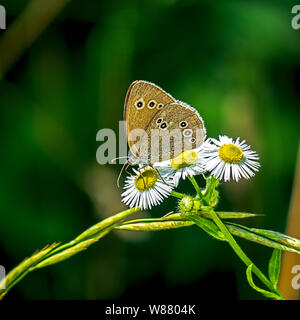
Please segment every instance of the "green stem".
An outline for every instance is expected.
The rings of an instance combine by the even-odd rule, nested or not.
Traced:
[[[235,240],[231,234],[218,216],[214,211],[215,210],[211,210],[210,213],[212,219],[216,224],[222,232],[230,245],[241,260],[245,263],[247,267],[252,264],[253,264],[253,271],[256,275],[270,290],[278,295],[283,300],[285,299],[284,298],[280,292],[280,291],[274,288],[272,284],[269,280],[254,264],[248,257],[240,247]]]
[[[95,239],[95,242],[99,240],[99,236],[104,232],[112,230],[112,227],[130,215],[140,210],[140,208],[132,208],[116,214],[106,219],[91,227],[85,231],[73,240],[52,250],[39,259],[31,263],[26,264],[26,260],[17,266],[14,270],[21,267],[21,272],[16,276],[14,276],[13,270],[6,275],[5,282],[9,283],[8,287],[4,290],[0,290],[0,301],[4,296],[4,295],[22,279],[40,263],[53,256],[58,253],[64,253],[64,250],[71,248],[75,245],[90,239]],[[70,256],[66,256],[64,260],[68,258]]]
[[[201,201],[203,199],[203,195],[201,190],[195,178],[194,177],[188,176],[188,177],[190,181],[193,185]]]
[[[1,291],[0,300],[2,300],[4,296],[8,293],[11,288],[13,287],[27,275],[31,270],[29,267],[25,272],[24,272],[11,283],[2,293]]]
[[[185,197],[185,195],[181,193],[175,192],[177,191],[172,191],[170,195],[176,198],[177,198],[181,199]]]
[[[244,252],[237,243],[232,235],[212,208],[209,212],[212,219],[219,228],[224,235],[226,239],[235,252],[239,257],[246,265],[247,267],[252,264],[253,266],[253,271],[257,276],[271,291],[276,293],[281,299],[285,299],[284,298],[278,289],[275,289],[272,284],[269,280],[250,259]],[[193,185],[199,197],[203,200],[203,195],[199,186],[194,177],[189,177],[188,177]],[[212,192],[207,186],[205,196],[207,192]],[[213,187],[213,184],[209,185]]]
[[[136,208],[133,208],[126,210],[107,218],[91,227],[86,230],[73,240],[63,245],[58,247],[52,251],[50,252],[48,256],[63,250],[68,248],[78,243],[79,242],[84,241],[91,238],[97,234],[102,230],[113,225],[123,219],[136,212],[140,211],[140,208],[134,209]]]

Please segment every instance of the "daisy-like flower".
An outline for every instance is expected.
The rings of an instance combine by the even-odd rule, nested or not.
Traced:
[[[145,167],[140,172],[134,169],[133,170],[135,174],[127,177],[124,188],[125,190],[122,194],[122,201],[126,204],[132,208],[135,207],[135,208],[140,207],[142,210],[149,209],[161,203],[164,199],[168,197],[173,189],[171,185],[165,183],[155,169],[149,167]]]
[[[255,171],[258,171],[260,166],[259,161],[258,163],[259,158],[256,152],[251,150],[249,145],[246,144],[244,140],[240,142],[240,137],[235,140],[226,136],[219,136],[219,140],[213,139],[208,139],[202,146],[202,154],[204,162],[204,166],[205,170],[210,172],[212,175],[221,180],[228,181],[232,179],[238,181],[242,178],[248,179],[255,175]]]
[[[154,164],[154,168],[155,167],[162,173],[166,175],[166,180],[171,179],[175,187],[179,185],[178,184],[180,179],[185,179],[189,176],[191,177],[200,174],[204,172],[204,168],[202,162],[200,154],[201,154],[201,146],[196,149],[184,151],[178,156],[170,160],[169,160]]]

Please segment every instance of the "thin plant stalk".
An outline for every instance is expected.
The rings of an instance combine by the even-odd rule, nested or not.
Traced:
[[[0,290],[0,300],[6,295],[8,291],[20,281],[30,272],[36,269],[40,268],[65,260],[83,250],[100,239],[112,230],[114,226],[132,214],[141,210],[138,206],[137,208],[132,208],[118,213],[105,219],[86,230],[73,240],[68,243],[61,245],[56,244],[44,249],[23,261],[15,268],[9,272],[1,282],[7,284],[6,289]]]
[[[203,199],[203,196],[200,188],[195,178],[190,176],[188,176],[188,177],[190,181],[193,185],[200,199]]]
[[[212,208],[209,212],[212,219],[219,228],[232,248],[238,256],[246,265],[248,268],[252,263],[253,267],[253,271],[256,275],[271,291],[276,293],[283,301],[285,299],[284,298],[278,289],[275,289],[270,281],[251,260],[244,252],[238,244],[232,235],[228,230],[221,220]],[[193,181],[193,185],[196,184],[198,185],[195,179],[191,178],[192,179],[189,179]],[[199,189],[202,197],[201,189],[200,191],[199,185],[196,189],[196,192]]]

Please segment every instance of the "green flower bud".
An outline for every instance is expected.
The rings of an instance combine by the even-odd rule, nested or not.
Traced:
[[[193,207],[193,203],[194,201],[193,197],[190,196],[186,196],[180,200],[179,203],[179,208],[182,213],[183,211],[183,213],[192,211]]]
[[[179,208],[182,213],[190,213],[193,211],[197,211],[201,210],[201,203],[199,199],[198,198],[194,198],[190,196],[185,196],[184,198],[179,201]]]

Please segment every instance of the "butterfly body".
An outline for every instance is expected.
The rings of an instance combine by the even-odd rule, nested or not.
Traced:
[[[172,159],[180,154],[184,151],[196,148],[203,143],[206,133],[203,121],[196,109],[183,102],[178,101],[169,94],[155,84],[145,81],[135,81],[130,86],[127,92],[124,108],[124,118],[126,121],[126,131],[128,144],[131,152],[128,163],[132,165],[152,165],[156,162]]]

